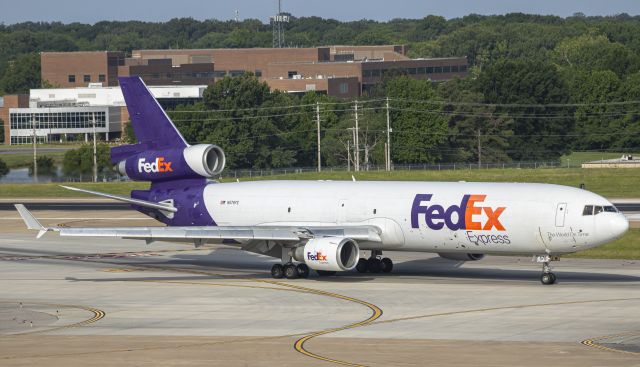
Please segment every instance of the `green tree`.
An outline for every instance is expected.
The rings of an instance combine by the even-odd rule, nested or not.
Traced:
[[[92,175],[93,171],[93,145],[89,144],[85,144],[78,148],[67,151],[64,156],[62,170],[65,176],[77,177],[81,178],[86,175]],[[102,143],[97,145],[97,157],[98,175],[110,175],[112,172],[112,166],[110,160],[110,149],[108,145]]]
[[[124,125],[124,129],[122,132],[122,138],[121,140],[125,143],[129,144],[133,144],[137,143],[137,139],[131,122],[130,120]]]
[[[495,113],[495,107],[483,105],[483,95],[476,91],[474,84],[477,80],[469,79],[456,79],[446,83],[442,83],[439,87],[439,93],[445,101],[450,101],[444,105],[443,111],[448,120],[448,132],[449,149],[443,152],[445,162],[479,162],[479,156],[482,163],[490,163],[509,162],[511,159],[508,152],[510,146],[509,142],[513,135],[513,120]]]
[[[640,70],[640,57],[622,44],[609,41],[609,39],[604,36],[583,35],[578,37],[566,39],[558,44],[553,53],[554,59],[559,65],[573,69],[578,69],[594,71],[602,71],[609,70],[615,73],[618,77],[622,77],[627,74]]]
[[[55,176],[57,173],[56,167],[53,158],[44,155],[42,156],[38,156],[36,160],[38,167],[38,175]],[[29,163],[28,172],[31,177],[34,173],[34,169],[33,162]]]
[[[396,163],[433,163],[439,161],[443,158],[442,149],[446,146],[447,138],[447,120],[442,116],[441,104],[434,102],[439,99],[434,87],[430,81],[412,79],[407,76],[401,76],[386,82],[386,93],[392,101],[390,116],[393,123],[392,144],[392,160]]]
[[[10,94],[15,93],[26,93],[32,88],[36,88],[40,87],[40,58],[38,54],[26,54],[18,57],[13,61],[9,63],[9,66],[0,80],[0,89],[1,89]]]
[[[4,160],[0,159],[0,178],[8,174],[9,173],[9,169],[8,166]]]
[[[569,94],[566,86],[559,73],[554,66],[549,63],[530,61],[521,61],[501,60],[486,68],[480,75],[478,82],[478,89],[483,94],[485,103],[503,105],[497,107],[494,115],[514,120],[513,129],[514,135],[510,140],[511,149],[509,155],[513,160],[527,160],[556,159],[569,151],[571,144],[569,134],[573,132],[574,123],[566,109],[544,106],[550,104],[563,104],[569,102]]]
[[[251,72],[237,77],[226,77],[204,91],[204,103],[198,106],[204,113],[189,121],[183,115],[184,125],[178,126],[183,131],[187,131],[188,140],[221,144],[227,153],[229,168],[264,168],[285,167],[298,163],[299,141],[296,129],[300,126],[299,116],[305,112],[295,112],[298,99],[285,93],[270,90],[267,84],[258,80]]]
[[[619,97],[622,86],[622,81],[612,70],[593,70],[589,71],[583,70],[570,70],[567,78],[573,102],[583,104],[575,109],[574,115],[576,123],[576,136],[574,140],[574,147],[579,150],[610,149],[621,136],[624,130],[624,112],[625,106],[615,104]]]

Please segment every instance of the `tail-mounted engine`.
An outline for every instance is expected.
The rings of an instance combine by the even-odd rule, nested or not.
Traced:
[[[214,177],[223,171],[225,164],[225,155],[223,150],[215,145],[200,144],[178,149],[152,151],[145,151],[132,155],[121,161],[117,164],[117,169],[120,174],[125,175],[133,180],[144,181],[157,181],[203,177],[208,178]]]
[[[310,239],[305,245],[299,247],[294,251],[293,256],[295,260],[306,263],[311,269],[329,271],[345,271],[352,270],[357,265],[359,258],[359,248],[356,242],[352,239],[341,237],[320,237]]]

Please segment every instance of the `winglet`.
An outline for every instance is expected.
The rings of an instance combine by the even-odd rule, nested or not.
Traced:
[[[50,229],[43,226],[27,209],[23,204],[15,204],[15,207],[19,213],[21,217],[25,223],[28,229],[34,230],[38,230],[39,232],[37,236],[38,239],[42,237]]]

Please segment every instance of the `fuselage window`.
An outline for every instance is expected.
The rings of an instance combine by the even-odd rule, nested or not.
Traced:
[[[608,212],[617,213],[618,211],[616,207],[614,206],[604,206],[604,212]]]
[[[586,205],[584,208],[583,212],[583,216],[592,215],[593,215],[593,206],[591,205]]]
[[[603,207],[601,206],[595,206],[594,209],[594,215],[596,215],[604,211]]]

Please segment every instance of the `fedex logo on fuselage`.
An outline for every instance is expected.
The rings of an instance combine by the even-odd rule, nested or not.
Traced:
[[[140,158],[138,161],[138,170],[141,174],[144,170],[144,172],[149,173],[154,173],[173,172],[171,166],[172,162],[167,162],[164,157],[157,157],[152,163],[146,162],[146,158]]]
[[[427,226],[433,230],[439,230],[446,227],[451,230],[490,230],[505,231],[504,227],[500,221],[500,217],[507,207],[495,207],[481,206],[487,195],[463,195],[460,205],[452,205],[447,208],[436,204],[429,205],[427,204],[432,198],[433,194],[417,194],[414,199],[411,211],[411,224],[412,228],[419,228],[419,216],[423,214]],[[483,220],[483,212],[486,216],[486,220]]]

